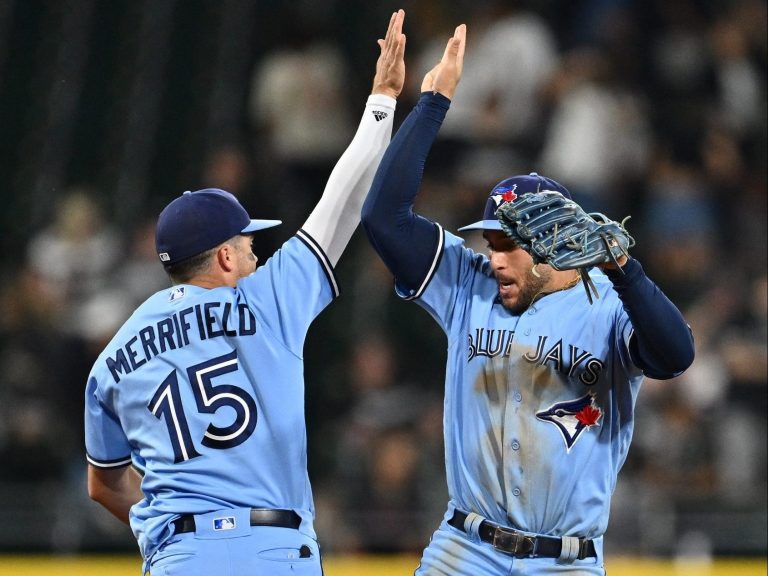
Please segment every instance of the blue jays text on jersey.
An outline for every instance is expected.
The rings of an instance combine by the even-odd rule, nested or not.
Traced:
[[[190,345],[190,338],[196,338],[201,341],[219,337],[241,337],[253,335],[256,331],[256,318],[246,304],[214,301],[187,307],[140,329],[121,347],[111,355],[107,355],[104,360],[115,382],[119,382],[121,376],[137,369],[160,354]],[[179,290],[186,287],[173,288],[168,301],[178,299]]]
[[[544,365],[549,363],[557,370],[564,373],[569,377],[577,376],[582,383],[588,386],[596,383],[605,363],[588,351],[582,350],[572,344],[567,344],[567,353],[562,338],[558,339],[554,344],[548,345],[548,336],[542,334],[538,339],[535,352],[527,352],[522,355],[523,359],[535,364]],[[483,328],[477,328],[468,334],[468,361],[477,356],[495,357],[500,355],[506,357],[510,355],[514,338],[514,331],[505,329]]]

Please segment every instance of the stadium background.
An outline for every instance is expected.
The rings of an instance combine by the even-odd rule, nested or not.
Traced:
[[[110,552],[110,572],[138,570],[136,547],[128,530],[86,499],[81,423],[83,382],[99,347],[135,305],[165,282],[152,250],[153,221],[160,207],[183,190],[215,185],[236,193],[255,216],[283,218],[285,226],[263,233],[256,245],[262,261],[302,223],[352,132],[372,77],[378,38],[391,10],[406,8],[408,85],[399,103],[396,127],[415,101],[421,77],[456,23],[469,25],[468,60],[455,104],[428,164],[419,210],[453,230],[477,216],[488,188],[508,174],[538,170],[567,184],[579,202],[618,218],[631,213],[630,229],[639,243],[634,253],[685,313],[697,337],[697,360],[686,376],[671,382],[647,382],[637,410],[636,438],[618,485],[606,545],[610,574],[716,574],[765,573],[768,484],[766,469],[767,331],[766,272],[766,2],[759,0],[528,0],[423,0],[418,2],[190,0],[0,0],[0,247],[0,553],[0,574],[87,573],[79,557]],[[328,575],[377,574],[410,573],[445,504],[440,421],[444,339],[425,313],[393,298],[391,280],[359,233],[337,270],[343,295],[312,327],[306,344],[309,457]]]

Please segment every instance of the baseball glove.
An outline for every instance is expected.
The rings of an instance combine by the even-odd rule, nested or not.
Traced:
[[[598,264],[612,262],[618,264],[617,260],[621,255],[628,256],[628,251],[635,243],[624,226],[627,219],[620,223],[611,220],[601,213],[586,213],[578,204],[556,192],[545,191],[525,194],[514,201],[502,204],[496,213],[504,232],[531,255],[535,264],[545,263],[560,271],[578,269],[584,283],[590,303],[593,303],[592,292],[598,298],[598,293],[587,272],[588,268]]]

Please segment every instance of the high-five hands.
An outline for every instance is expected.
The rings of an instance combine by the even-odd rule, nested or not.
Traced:
[[[449,39],[440,62],[424,76],[421,88],[422,92],[429,91],[442,94],[448,98],[452,98],[461,77],[466,43],[466,24],[461,24],[456,28],[453,36]]]
[[[406,38],[402,31],[402,27],[405,15],[404,10],[401,9],[392,14],[385,38],[376,40],[381,50],[376,65],[376,72],[373,83],[372,94],[383,94],[397,98],[402,90],[405,78],[405,68],[404,57]]]

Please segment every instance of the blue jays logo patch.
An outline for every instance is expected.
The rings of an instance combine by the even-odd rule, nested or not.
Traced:
[[[172,302],[180,299],[184,297],[185,293],[185,286],[176,286],[171,289],[169,295],[169,301]]]
[[[493,190],[491,195],[497,208],[504,202],[511,202],[515,200],[518,196],[515,191],[517,187],[517,184],[513,184],[512,186],[500,186]]]
[[[555,425],[563,436],[568,453],[583,431],[594,426],[598,426],[603,414],[601,408],[595,404],[594,395],[588,394],[578,399],[556,403],[546,410],[535,414],[538,419]]]

